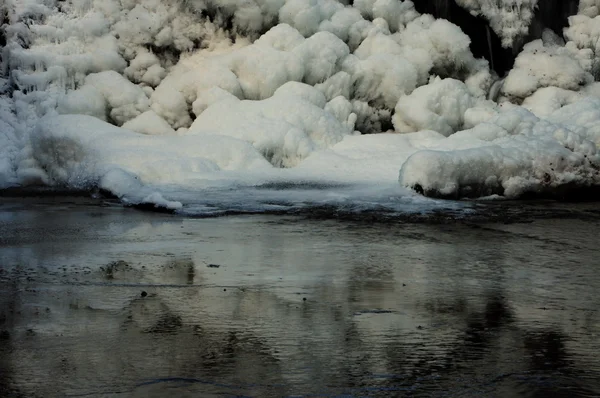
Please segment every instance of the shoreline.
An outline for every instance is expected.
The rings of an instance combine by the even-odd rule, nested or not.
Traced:
[[[36,187],[32,188],[13,188],[0,190],[0,206],[6,205],[16,209],[20,204],[39,205],[47,205],[76,204],[82,206],[100,206],[117,207],[147,213],[159,213],[171,215],[178,218],[212,218],[246,216],[295,216],[318,220],[334,219],[338,220],[386,223],[392,222],[415,223],[482,223],[495,222],[512,223],[529,222],[533,219],[599,217],[598,205],[600,201],[575,201],[548,199],[498,200],[442,200],[450,205],[464,205],[464,207],[453,208],[427,209],[421,212],[412,210],[404,212],[373,208],[360,211],[352,209],[347,210],[334,205],[310,205],[286,210],[270,209],[246,210],[226,209],[204,214],[194,214],[168,209],[145,203],[135,204],[124,203],[117,198],[87,190],[56,189],[45,187]]]

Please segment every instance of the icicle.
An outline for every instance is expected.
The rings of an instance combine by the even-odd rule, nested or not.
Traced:
[[[489,25],[486,25],[486,34],[487,38],[489,55],[490,59],[490,66],[492,70],[495,70],[494,60],[494,56],[492,46],[492,41],[490,29]]]
[[[499,95],[504,83],[504,78],[495,81],[490,88],[487,97],[488,100],[496,101],[499,97]]]

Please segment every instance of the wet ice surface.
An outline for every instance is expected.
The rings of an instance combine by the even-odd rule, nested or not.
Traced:
[[[170,195],[183,204],[182,208],[176,211],[180,214],[195,217],[201,217],[237,214],[299,214],[306,215],[325,214],[338,216],[361,217],[367,214],[385,217],[403,217],[423,215],[428,216],[435,212],[470,214],[474,206],[473,203],[430,199],[401,188],[396,182],[389,184],[352,184],[312,182],[300,181],[298,182],[276,182],[253,186],[245,186],[197,191],[186,191],[177,189]]]
[[[379,217],[332,218],[332,213],[294,216],[263,215],[195,218],[139,212],[109,203],[78,198],[4,199],[0,203],[0,392],[16,397],[81,396],[355,396],[526,397],[597,396],[600,391],[600,329],[597,248],[600,214],[597,204],[563,205],[550,202],[482,204],[485,209],[465,216]]]

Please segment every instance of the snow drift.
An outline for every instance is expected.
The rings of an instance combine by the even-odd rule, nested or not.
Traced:
[[[469,48],[471,39],[452,23],[416,11],[411,0],[344,1],[326,0],[250,0],[246,2],[178,0],[7,0],[0,6],[3,17],[0,89],[0,187],[40,184],[73,188],[102,188],[132,203],[152,202],[167,208],[185,207],[184,192],[209,192],[211,188],[256,187],[271,183],[319,181],[329,184],[365,184],[374,189],[398,185],[426,195],[455,198],[496,195],[511,198],[533,195],[552,196],[599,187],[600,116],[598,44],[598,3],[582,0],[577,15],[571,17],[562,37],[547,29],[540,38],[521,46],[516,44],[527,35],[538,2],[490,2],[462,0],[457,4],[486,19],[505,45],[521,52],[501,85],[485,59],[475,59]],[[397,194],[411,196],[409,190]]]

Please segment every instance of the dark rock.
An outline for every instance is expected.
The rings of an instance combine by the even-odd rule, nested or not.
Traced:
[[[146,291],[142,291],[141,293],[141,297],[143,298],[147,296],[147,292]]]

